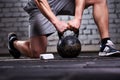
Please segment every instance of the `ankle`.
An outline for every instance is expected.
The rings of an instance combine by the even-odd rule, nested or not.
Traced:
[[[109,39],[110,41],[110,37],[106,38],[104,38],[101,40],[101,44],[104,45],[106,44]]]

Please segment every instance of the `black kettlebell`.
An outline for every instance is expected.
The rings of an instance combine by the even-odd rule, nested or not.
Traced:
[[[59,55],[64,58],[74,58],[78,56],[80,54],[81,50],[81,44],[79,40],[78,39],[79,31],[75,32],[77,33],[73,32],[72,34],[67,35],[58,33],[59,39],[58,43],[57,44],[57,50]]]

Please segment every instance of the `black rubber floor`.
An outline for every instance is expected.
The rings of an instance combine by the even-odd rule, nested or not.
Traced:
[[[90,54],[92,53],[88,54],[84,53],[84,55],[80,55],[78,58],[74,58],[70,59],[66,58],[64,59],[60,57],[57,55],[55,55],[55,59],[51,60],[47,60],[33,59],[25,58],[17,59],[13,59],[10,57],[0,57],[0,80],[120,80],[120,57],[99,57],[95,54],[96,55]]]

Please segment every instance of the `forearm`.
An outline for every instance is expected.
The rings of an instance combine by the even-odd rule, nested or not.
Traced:
[[[76,31],[74,32],[78,31],[79,28],[81,24],[82,16],[85,6],[85,0],[75,0],[75,16],[73,20],[68,21],[68,25],[69,25],[71,30]]]
[[[75,19],[80,20],[82,19],[82,15],[85,7],[85,0],[75,0]]]
[[[48,21],[49,19],[54,25],[58,20],[56,16],[55,16],[50,7],[47,1],[48,0],[35,0],[35,2],[39,9],[43,14],[46,18],[47,16]]]

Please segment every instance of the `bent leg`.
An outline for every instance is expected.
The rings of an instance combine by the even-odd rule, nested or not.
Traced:
[[[14,42],[15,46],[15,48],[21,52],[22,54],[23,52],[23,55],[33,58],[38,58],[40,54],[46,52],[47,42],[47,36],[48,36],[56,31],[52,24],[40,13],[34,16],[34,14],[30,16],[30,20],[29,33],[29,38],[30,36],[29,40],[22,41],[18,41],[20,40]]]
[[[30,42],[31,41],[27,40],[23,41],[18,40],[14,41],[14,46],[17,50],[21,51],[19,52],[26,56],[29,56],[30,50],[29,48]]]
[[[35,58],[39,58],[39,56],[41,53],[45,53],[46,52],[47,44],[47,37],[45,36],[36,36],[38,37],[33,37],[29,39],[31,40],[21,41],[15,41],[14,44],[15,48],[17,49],[22,53],[24,53],[22,54],[28,57]]]

